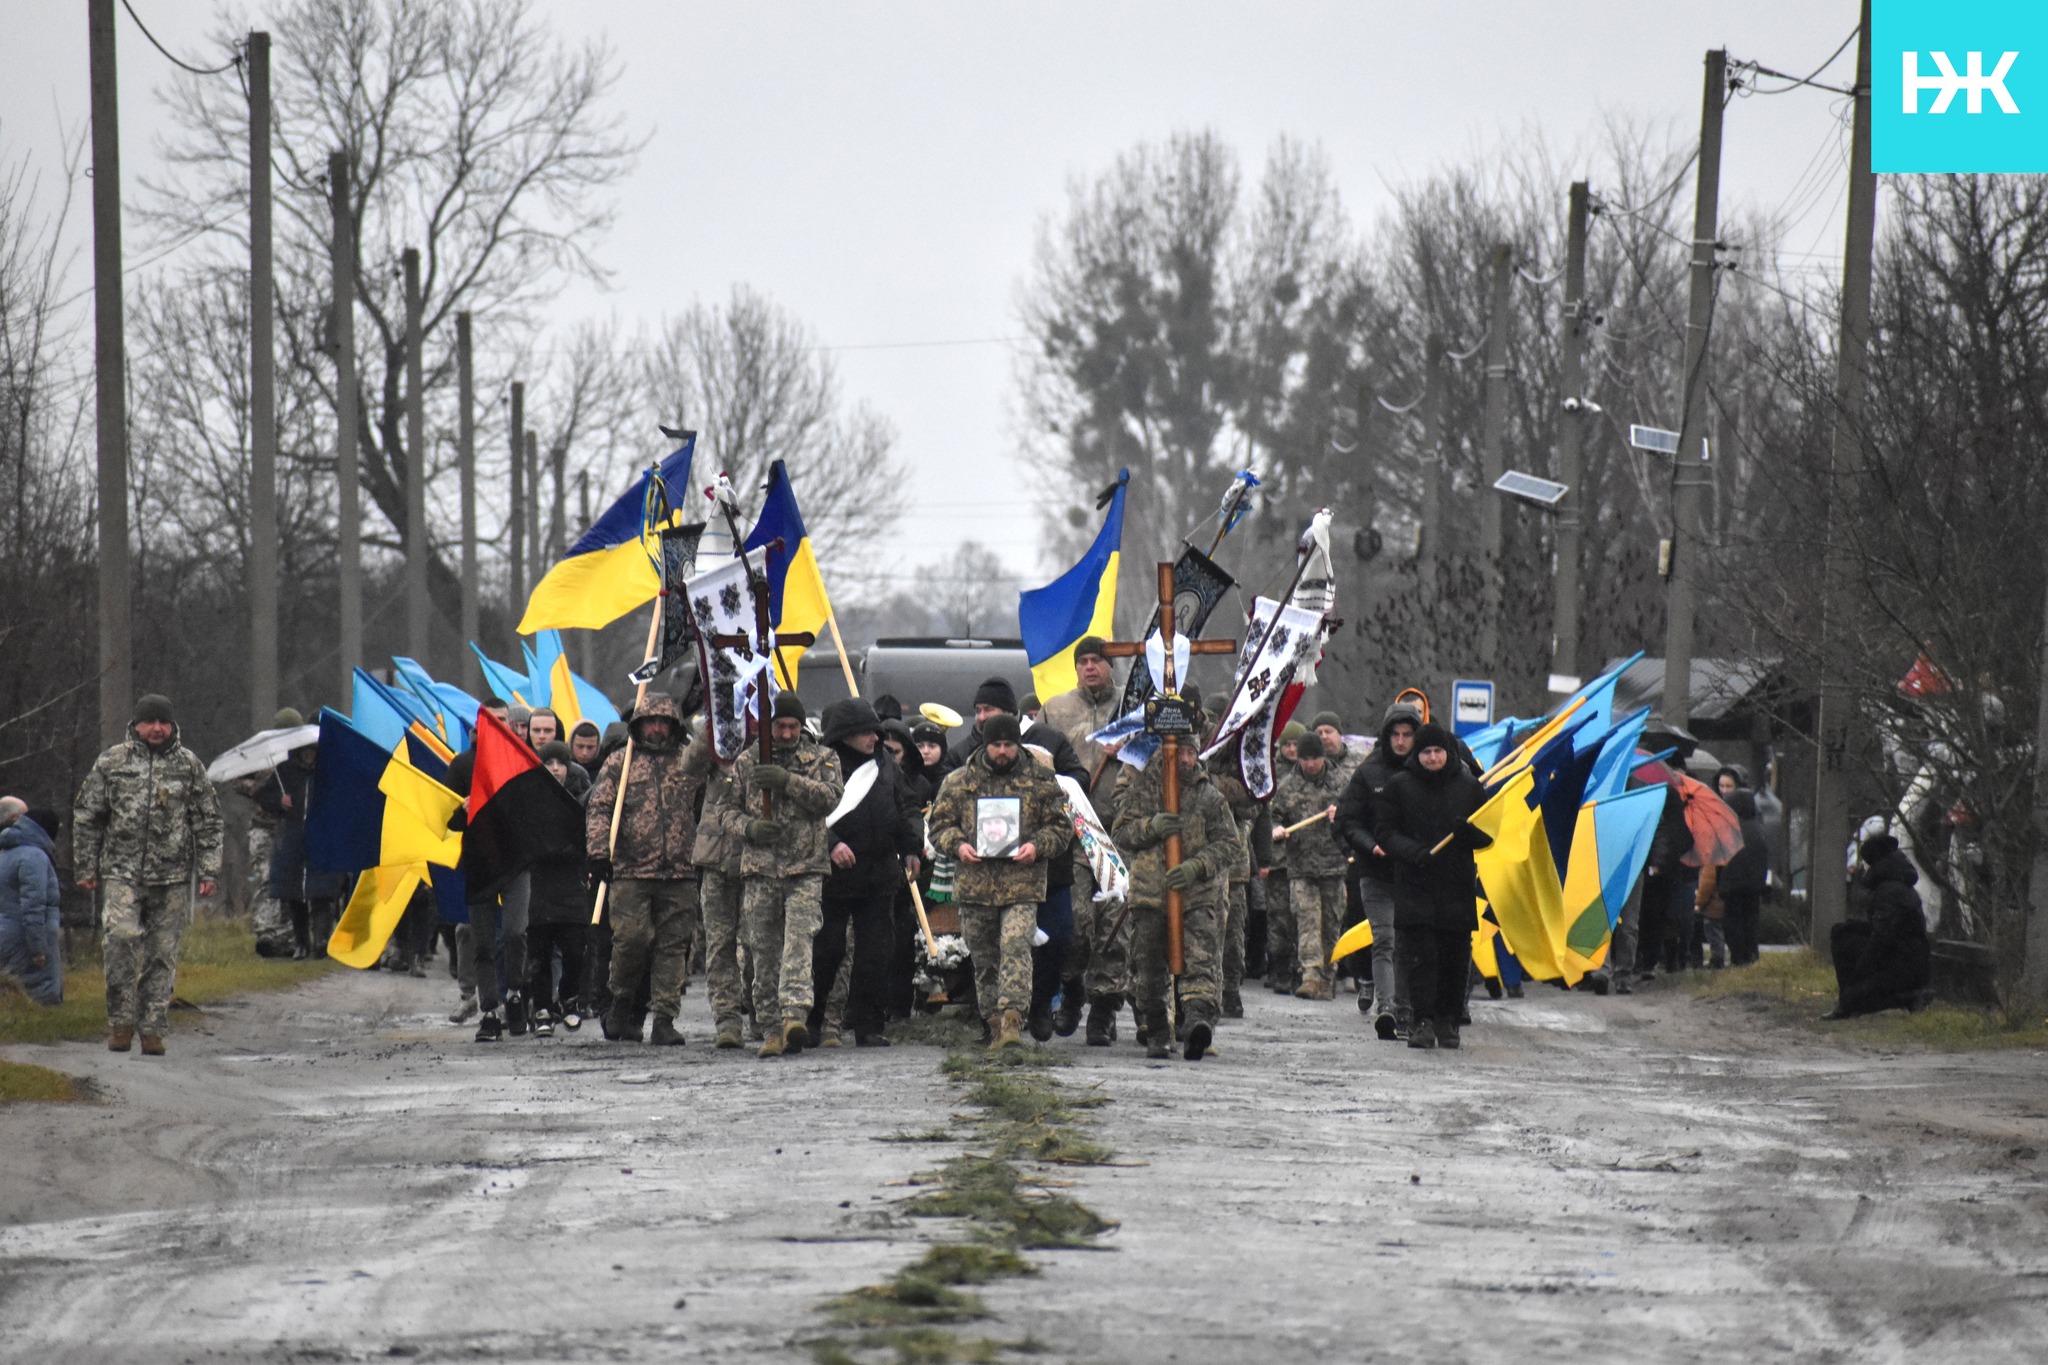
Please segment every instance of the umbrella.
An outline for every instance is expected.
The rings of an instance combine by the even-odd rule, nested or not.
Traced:
[[[1684,804],[1685,819],[1694,841],[1695,852],[1702,866],[1724,866],[1744,847],[1739,818],[1711,787],[1682,772],[1675,780]]]
[[[320,726],[312,724],[296,727],[263,730],[225,751],[208,766],[207,775],[212,782],[220,783],[275,767],[294,749],[318,744]]]

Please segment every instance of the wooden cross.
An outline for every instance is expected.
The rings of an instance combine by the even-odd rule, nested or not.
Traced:
[[[1164,763],[1163,790],[1165,811],[1180,814],[1179,767],[1179,742],[1183,734],[1195,743],[1192,710],[1181,698],[1175,664],[1174,580],[1172,563],[1157,564],[1159,634],[1165,656],[1162,693],[1146,703],[1146,730],[1162,737],[1161,751],[1155,760]],[[1168,933],[1168,965],[1172,975],[1182,975],[1184,965],[1183,902],[1180,891],[1168,888],[1166,902]],[[1237,651],[1239,642],[1226,639],[1190,639],[1190,654],[1225,654]],[[1143,656],[1144,642],[1112,641],[1105,645],[1104,654],[1112,658]],[[1181,864],[1180,836],[1172,834],[1165,844],[1166,867],[1170,870]]]
[[[754,573],[750,563],[747,570],[755,612],[757,638],[766,641],[772,634],[770,595],[765,573]],[[760,761],[768,764],[772,759],[772,703],[765,678],[757,690],[757,733]],[[809,646],[815,642],[815,634],[808,632],[789,632],[775,636],[775,664],[780,666],[780,651],[783,645]],[[746,636],[713,633],[706,637],[709,643],[718,648],[751,650],[753,641]],[[731,508],[721,503],[735,547],[745,563],[745,552],[736,517]],[[763,818],[774,819],[772,796],[763,790]],[[782,547],[783,541],[779,537],[761,548],[774,549]]]

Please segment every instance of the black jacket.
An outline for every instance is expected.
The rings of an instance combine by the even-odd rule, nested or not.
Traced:
[[[1406,763],[1393,754],[1390,734],[1399,717],[1385,723],[1373,751],[1354,770],[1336,804],[1336,824],[1339,840],[1351,852],[1353,865],[1360,874],[1380,884],[1391,885],[1393,869],[1389,858],[1373,856],[1372,850],[1377,842],[1374,831],[1374,806],[1380,794]]]
[[[876,780],[864,799],[830,828],[828,846],[844,843],[855,853],[856,863],[850,868],[833,867],[826,879],[823,895],[834,900],[892,898],[903,881],[902,857],[921,853],[922,841],[920,814],[894,758],[878,744],[872,758],[842,744],[832,746],[849,781],[859,768],[871,762],[879,765]]]
[[[1415,755],[1389,780],[1375,801],[1372,830],[1391,867],[1396,928],[1471,932],[1477,925],[1473,850],[1488,846],[1492,840],[1466,822],[1487,798],[1482,786],[1461,763],[1453,761],[1434,774],[1423,768]],[[1431,853],[1448,835],[1451,842],[1439,852]]]
[[[1727,803],[1740,820],[1743,847],[1719,873],[1716,886],[1721,895],[1759,895],[1766,889],[1769,867],[1769,851],[1766,832],[1758,815],[1753,794],[1745,788],[1734,793]]]

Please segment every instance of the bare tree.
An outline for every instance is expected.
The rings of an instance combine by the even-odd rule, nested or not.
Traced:
[[[978,541],[963,541],[948,560],[916,569],[914,577],[914,598],[930,616],[942,634],[956,638],[1016,635],[1019,580],[1004,564],[1000,557]]]

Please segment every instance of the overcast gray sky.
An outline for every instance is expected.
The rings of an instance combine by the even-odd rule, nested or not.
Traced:
[[[1069,180],[1098,173],[1125,147],[1181,129],[1215,128],[1255,171],[1272,140],[1288,133],[1323,147],[1354,223],[1370,224],[1399,184],[1533,128],[1561,150],[1588,143],[1608,113],[1663,120],[1686,139],[1697,125],[1701,55],[1711,47],[1804,75],[1855,26],[1856,0],[1408,0],[1364,3],[1067,0],[1033,3],[679,3],[675,0],[534,0],[566,34],[607,33],[624,61],[616,101],[652,138],[621,194],[619,224],[600,254],[616,275],[611,293],[576,292],[563,310],[651,320],[744,280],[796,311],[832,349],[845,389],[894,421],[927,518],[908,528],[898,569],[945,555],[961,538],[981,539],[1028,579],[1044,576],[1032,491],[1016,466],[1013,340],[1020,332],[1016,303],[1040,222],[1062,210]],[[1819,156],[1828,181],[1784,246],[1805,269],[1837,270],[1842,217],[1839,97],[1809,90],[1735,102],[1726,119],[1722,212],[1781,205]],[[82,129],[88,104],[84,0],[0,0],[7,33],[0,69],[0,139],[10,160],[27,152],[48,181],[59,173],[60,123]],[[125,180],[154,170],[155,88],[172,68],[119,16]],[[132,0],[170,49],[205,65],[223,59],[203,42],[214,7],[192,0]],[[1854,48],[1831,69],[1845,85]]]

